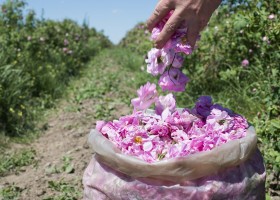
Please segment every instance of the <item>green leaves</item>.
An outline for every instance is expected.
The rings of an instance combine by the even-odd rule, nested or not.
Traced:
[[[60,165],[51,165],[51,163],[48,167],[47,166],[45,170],[47,174],[51,174],[64,173],[62,172],[69,174],[74,173],[75,171],[75,169],[73,163],[71,162],[72,160],[72,158],[68,156],[64,156],[62,159],[62,162],[64,162]]]
[[[272,126],[280,130],[280,119],[272,119],[270,122],[271,126]]]
[[[71,162],[72,159],[69,157],[65,156],[63,159],[63,165],[62,170],[67,173],[69,174],[70,173],[74,173],[75,170],[73,164]]]
[[[23,190],[23,189],[14,185],[9,185],[11,186],[5,186],[7,187],[0,188],[0,195],[1,199],[6,200],[13,200],[18,199],[18,198],[20,194]]]
[[[10,154],[6,154],[0,155],[0,176],[7,174],[12,171],[17,171],[22,167],[27,166],[32,164],[36,164],[36,154],[35,150],[31,149],[24,149],[19,152],[17,152]]]
[[[81,199],[81,193],[76,187],[77,184],[73,181],[73,184],[68,183],[63,180],[59,180],[61,181],[49,181],[48,183],[48,187],[57,192],[59,192],[59,194],[43,198],[45,200],[76,200]]]
[[[85,65],[90,59],[103,49],[112,46],[111,42],[102,34],[93,29],[89,28],[85,23],[82,27],[72,20],[65,19],[61,22],[36,18],[34,11],[29,11],[24,17],[26,3],[21,0],[7,1],[1,5],[2,9],[0,16],[0,46],[1,46],[0,59],[0,131],[8,135],[18,136],[26,133],[34,128],[34,120],[39,117],[37,113],[39,110],[51,107],[54,103],[54,99],[61,97],[67,85],[73,76],[78,76]]]

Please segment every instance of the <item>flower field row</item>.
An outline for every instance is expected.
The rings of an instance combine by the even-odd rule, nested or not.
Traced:
[[[0,58],[0,132],[10,135],[20,135],[24,133],[33,126],[33,120],[39,116],[38,109],[49,107],[53,104],[53,100],[61,95],[70,78],[79,74],[80,70],[85,67],[86,62],[93,56],[102,49],[111,46],[111,42],[101,33],[92,28],[90,28],[85,24],[81,26],[75,22],[67,19],[61,22],[36,18],[34,11],[30,11],[25,15],[25,2],[20,0],[14,1],[7,1],[1,5],[0,18],[0,45],[1,49]]]

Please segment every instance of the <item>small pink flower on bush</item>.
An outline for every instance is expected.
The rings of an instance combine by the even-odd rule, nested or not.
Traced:
[[[275,16],[274,14],[270,14],[268,17],[268,19],[272,20],[276,17]]]
[[[67,53],[68,52],[68,48],[65,47],[62,49],[64,53]]]
[[[64,39],[64,44],[65,46],[69,45],[69,41],[66,39]]]
[[[181,92],[185,90],[186,84],[187,84],[189,80],[187,76],[180,71],[179,69],[175,68],[171,68],[171,69],[165,72],[164,73],[160,78],[158,83],[162,89],[164,91],[168,91]]]
[[[175,110],[176,106],[176,101],[173,95],[173,94],[170,93],[165,96],[159,96],[158,100],[155,103],[155,112],[159,115],[163,114],[162,113],[165,109],[169,109],[172,113]]]
[[[141,88],[137,90],[138,97],[131,100],[132,105],[134,106],[134,110],[144,110],[146,109],[153,103],[157,100],[157,96],[156,85],[148,82],[143,86],[139,87]]]
[[[243,67],[247,67],[249,65],[249,61],[246,59],[244,59],[241,64]]]

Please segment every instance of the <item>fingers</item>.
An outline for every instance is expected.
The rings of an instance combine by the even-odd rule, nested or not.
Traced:
[[[165,0],[161,0],[157,5],[153,13],[150,17],[147,22],[147,26],[150,32],[155,27],[157,23],[161,21],[173,8],[170,2],[170,1]]]
[[[202,19],[200,23],[201,25],[200,24],[200,28],[199,32],[203,31],[203,30],[208,24],[209,18],[208,20],[206,19]]]
[[[189,26],[188,25],[187,36],[187,40],[193,49],[195,46],[195,44],[199,36],[200,28],[201,27],[197,24],[193,24]]]
[[[155,47],[159,49],[163,48],[163,47],[170,38],[174,33],[180,26],[183,21],[183,19],[180,13],[176,9],[169,19],[165,25],[163,29],[159,35],[156,41],[155,42]]]

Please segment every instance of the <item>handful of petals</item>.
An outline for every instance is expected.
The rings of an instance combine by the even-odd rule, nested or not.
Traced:
[[[152,48],[148,53],[146,61],[147,65],[147,72],[154,76],[161,75],[159,82],[160,87],[165,91],[181,92],[185,90],[186,85],[189,81],[188,77],[179,70],[182,66],[184,61],[184,57],[180,53],[187,55],[191,54],[193,50],[189,44],[186,38],[187,29],[185,28],[183,29],[178,29],[173,35],[163,48],[161,49]],[[151,40],[156,40],[156,39],[162,30],[165,24],[173,13],[171,11],[162,21],[158,23],[156,27],[152,31]]]

